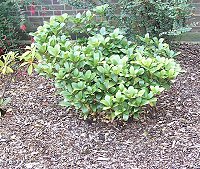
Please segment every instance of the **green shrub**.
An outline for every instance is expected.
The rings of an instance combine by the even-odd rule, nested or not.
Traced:
[[[178,54],[169,49],[169,44],[163,43],[163,39],[154,38],[150,39],[148,33],[144,38],[140,38],[143,45],[140,46],[135,43],[128,41],[118,28],[113,30],[109,27],[98,27],[106,24],[100,21],[95,24],[95,14],[90,11],[85,12],[87,13],[79,14],[75,17],[69,16],[66,13],[61,16],[55,16],[50,19],[50,22],[46,22],[33,34],[36,48],[36,53],[42,57],[37,66],[37,70],[40,75],[44,75],[55,80],[55,85],[64,99],[60,104],[67,107],[73,106],[78,110],[80,110],[85,119],[90,115],[98,115],[103,114],[110,119],[121,118],[127,121],[130,116],[137,118],[142,107],[148,104],[155,105],[156,101],[156,96],[169,87],[170,81],[176,77],[180,71],[180,66],[172,58]],[[87,33],[85,37],[72,41],[70,34],[76,32]],[[106,11],[106,5],[101,8],[99,7],[94,10],[100,14]]]
[[[63,0],[61,1],[66,2],[76,8],[92,8],[100,4],[106,4],[104,3],[110,4],[110,7],[106,14],[107,18],[111,21],[111,23],[117,27],[124,29],[126,32],[126,36],[130,39],[135,39],[135,35],[139,35],[143,36],[147,33],[150,33],[151,36],[162,37],[166,37],[169,41],[175,35],[179,35],[190,30],[190,29],[187,25],[186,20],[190,17],[191,13],[191,0],[116,0],[115,3],[110,2],[110,0],[86,1],[78,0]]]

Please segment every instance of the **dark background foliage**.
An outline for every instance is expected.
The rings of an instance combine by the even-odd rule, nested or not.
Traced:
[[[92,8],[100,4],[104,4],[106,3],[110,5],[110,9],[108,10],[107,15],[108,19],[112,22],[112,24],[116,26],[124,29],[126,33],[128,38],[132,40],[135,39],[136,35],[143,35],[149,32],[151,36],[164,37],[169,40],[173,37],[181,34],[190,30],[186,23],[187,19],[191,16],[191,0],[116,0],[114,3],[107,0],[92,1],[92,0],[85,1],[75,0],[62,0],[62,2],[66,2],[76,8]]]

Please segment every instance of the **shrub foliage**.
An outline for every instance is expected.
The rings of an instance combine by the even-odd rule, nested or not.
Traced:
[[[10,0],[4,0],[0,2],[0,51],[0,55],[7,52],[12,49],[16,47],[19,42],[18,42],[21,38],[23,34],[21,30],[20,31],[20,27],[24,19],[22,14],[20,11],[20,7],[14,2]]]
[[[68,107],[74,106],[86,118],[90,115],[98,115],[102,114],[110,119],[121,118],[127,121],[130,116],[138,117],[142,107],[149,104],[153,106],[156,102],[156,96],[166,89],[170,86],[170,81],[176,77],[181,70],[179,65],[172,58],[178,54],[171,50],[168,44],[164,43],[162,39],[155,38],[151,39],[148,34],[140,40],[143,45],[138,45],[128,40],[124,35],[119,28],[113,29],[101,19],[98,23],[95,21],[96,15],[103,15],[105,13],[108,6],[103,6],[99,6],[92,11],[88,11],[82,14],[78,13],[75,17],[64,14],[61,16],[55,16],[50,19],[50,22],[45,22],[44,25],[38,28],[37,32],[33,33],[36,49],[36,53],[41,56],[37,69],[40,75],[44,75],[55,80],[55,84],[63,98],[61,105]],[[73,41],[71,35],[75,33],[82,33],[85,35]]]
[[[115,0],[113,4],[108,0],[89,1],[73,0],[63,0],[61,1],[66,2],[76,8],[92,8],[100,4],[106,4],[104,3],[110,4],[110,7],[106,14],[107,17],[115,26],[125,30],[126,31],[126,35],[129,39],[133,39],[136,37],[133,35],[139,35],[143,36],[147,33],[150,33],[151,36],[161,37],[165,37],[169,40],[175,35],[179,35],[190,30],[186,23],[187,19],[191,16],[191,0]]]

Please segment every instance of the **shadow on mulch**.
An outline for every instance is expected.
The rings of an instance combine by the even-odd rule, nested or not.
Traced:
[[[177,59],[181,65],[185,72],[178,76],[171,89],[163,93],[159,97],[156,108],[147,108],[145,112],[141,116],[140,120],[131,120],[127,123],[120,122],[108,123],[102,122],[98,119],[95,123],[91,120],[83,121],[72,109],[66,110],[58,106],[58,98],[55,94],[55,89],[51,82],[35,75],[29,78],[18,80],[12,84],[6,95],[12,97],[12,102],[9,106],[13,109],[0,120],[0,168],[43,168],[55,168],[62,169],[71,168],[76,169],[85,168],[89,169],[100,168],[112,169],[110,168],[139,169],[151,168],[160,169],[179,168],[184,169],[193,168],[195,169],[200,168],[200,109],[200,46],[183,44],[177,49],[183,53]]]

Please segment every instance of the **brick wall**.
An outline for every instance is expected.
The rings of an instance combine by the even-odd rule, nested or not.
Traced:
[[[64,13],[67,13],[71,15],[75,15],[80,12],[82,12],[86,9],[76,9],[73,7],[66,4],[62,4],[58,1],[60,0],[43,0],[43,4],[45,5],[36,5],[35,8],[35,12],[33,13],[31,9],[31,6],[27,6],[25,10],[25,14],[27,15],[29,20],[31,23],[30,29],[31,31],[36,29],[39,26],[43,24],[43,21],[48,21],[51,15],[60,15]],[[192,31],[195,32],[200,32],[200,0],[193,0],[192,2],[195,8],[193,12],[194,12],[194,16],[191,18],[189,22],[194,22],[195,24],[193,27]],[[114,0],[110,0],[113,2],[114,2]]]
[[[192,31],[193,32],[200,32],[200,0],[193,0],[193,4],[194,8],[193,12],[194,14],[192,18],[191,17],[190,22],[194,24]]]
[[[51,16],[56,15],[60,15],[64,13],[67,13],[71,15],[75,15],[80,12],[82,12],[86,9],[76,9],[73,7],[66,4],[62,4],[58,1],[60,0],[43,0],[43,5],[35,5],[34,7],[34,11],[32,6],[28,6],[25,8],[25,12],[23,12],[27,15],[29,22],[30,20],[31,25],[30,26],[30,30],[34,30],[39,26],[43,24],[43,21],[49,21],[50,17]]]

